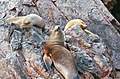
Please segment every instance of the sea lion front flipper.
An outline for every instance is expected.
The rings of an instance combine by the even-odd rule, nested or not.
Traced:
[[[90,31],[86,29],[84,29],[84,33],[85,32],[88,34],[95,34]]]
[[[50,57],[45,54],[43,58],[43,60],[46,66],[47,70],[50,70],[52,63],[52,61]]]

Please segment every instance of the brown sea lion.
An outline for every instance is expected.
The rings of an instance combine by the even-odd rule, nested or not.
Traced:
[[[44,49],[44,58],[47,59],[45,60],[49,62],[49,59],[51,59],[56,69],[62,74],[65,79],[80,79],[78,75],[78,73],[76,69],[75,59],[74,58],[71,52],[64,47],[64,35],[62,31],[59,26],[55,26],[54,31],[53,29],[52,33],[46,42]]]

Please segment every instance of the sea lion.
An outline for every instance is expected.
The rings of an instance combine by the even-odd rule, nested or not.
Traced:
[[[20,16],[12,18],[9,18],[5,20],[9,23],[12,23],[20,25],[20,26],[23,30],[25,28],[29,28],[33,26],[34,26],[44,29],[45,25],[45,23],[43,19],[44,18],[42,18],[36,14],[31,14],[24,16]]]
[[[72,26],[76,24],[78,24],[83,30],[84,31],[89,34],[94,34],[92,32],[86,29],[87,27],[86,28],[87,25],[80,19],[72,19],[74,20],[70,20],[66,25],[64,31],[65,31]]]
[[[45,44],[44,51],[45,60],[46,59],[49,61],[48,59],[51,59],[56,69],[62,74],[65,79],[80,79],[78,75],[77,68],[76,70],[76,65],[74,57],[71,52],[64,47],[64,41],[65,43],[64,39],[64,35],[62,31],[59,26],[55,26],[54,31],[53,29],[52,33],[48,39]],[[49,58],[46,58],[47,57]]]

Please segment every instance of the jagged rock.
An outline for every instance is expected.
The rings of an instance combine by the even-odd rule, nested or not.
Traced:
[[[116,68],[120,69],[120,62],[119,64],[120,54],[120,35],[116,30],[117,25],[116,24],[112,25],[110,21],[115,20],[116,23],[117,22],[114,18],[105,7],[101,1],[102,0],[23,0],[1,0],[0,3],[0,63],[1,61],[0,68],[1,68],[0,73],[0,78],[3,79],[34,79],[43,79],[49,76],[52,78],[64,78],[59,73],[54,67],[49,71],[46,70],[46,67],[42,59],[43,55],[43,48],[44,42],[47,38],[55,25],[59,24],[61,26],[62,30],[69,19],[70,20],[76,18],[80,18],[85,21],[86,25],[87,23],[87,28],[91,31],[97,35],[88,35],[81,31],[85,37],[82,37],[80,40],[86,44],[85,48],[88,48],[95,51],[95,56],[94,53],[87,52],[81,45],[80,47],[81,41],[79,44],[73,37],[69,36],[68,36],[66,40],[68,39],[70,44],[68,44],[72,51],[73,49],[76,54],[77,58],[76,60],[80,60],[82,61],[78,61],[78,67],[81,68],[81,72],[85,72],[84,74],[91,75],[89,72],[92,72],[97,73],[98,76],[106,71],[110,70],[111,72],[111,64],[113,69]],[[29,13],[34,13],[38,14],[43,18],[45,19],[45,25],[46,23],[45,31],[43,32],[38,28],[25,29],[21,29],[20,30],[19,25],[10,25],[5,22],[6,18],[24,15],[31,14]],[[99,61],[94,61],[99,58],[101,60]],[[99,63],[100,67],[98,67],[97,62],[101,62]],[[101,67],[105,67],[103,71],[102,71]],[[106,76],[109,79],[113,77]],[[110,73],[106,72],[105,73],[109,75],[109,74]],[[48,72],[53,71],[51,74]],[[70,41],[69,38],[72,40]],[[70,42],[74,41],[73,43]],[[87,72],[84,71],[88,70]],[[87,64],[84,63],[87,62]],[[82,63],[82,65],[79,64]],[[103,63],[103,65],[100,64]],[[99,50],[102,49],[101,51]],[[81,51],[79,52],[76,51]]]
[[[106,77],[106,76],[110,75],[110,74],[112,70],[112,65],[110,59],[110,57],[108,53],[110,53],[110,52],[102,40],[98,35],[92,34],[87,35],[80,27],[79,25],[74,25],[65,32],[66,37],[72,37],[66,40],[68,44],[71,48],[72,49],[76,49],[71,51],[75,51],[77,59],[76,61],[78,62],[78,65],[80,72],[84,73],[86,71],[93,73],[97,75],[102,78],[102,77]],[[74,42],[75,41],[77,42]]]

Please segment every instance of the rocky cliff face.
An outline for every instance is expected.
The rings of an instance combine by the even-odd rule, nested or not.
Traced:
[[[84,73],[79,76],[84,79],[89,79],[87,78],[94,79],[92,75],[97,75],[98,77],[112,79],[113,79],[114,76],[116,79],[120,79],[118,70],[116,74],[115,72],[115,68],[120,69],[120,60],[119,62],[120,56],[119,58],[120,50],[120,36],[116,29],[117,29],[117,25],[112,23],[112,21],[118,22],[114,19],[114,18],[105,7],[101,1],[99,0],[45,0],[4,0],[0,1],[0,55],[0,63],[1,61],[0,68],[1,68],[0,73],[0,78],[3,79],[44,79],[50,77],[48,78],[59,79],[63,79],[62,75],[53,67],[49,70],[47,70],[46,66],[43,60],[43,48],[45,40],[47,39],[55,25],[59,24],[63,30],[66,23],[70,20],[75,18],[79,18],[83,20],[87,25],[87,28],[95,34],[95,36],[90,35],[86,35],[86,33],[80,29],[81,28],[77,29],[76,30],[77,26],[73,28],[74,30],[73,32],[72,29],[66,34],[67,36],[66,38],[68,42],[68,46],[72,49],[71,50],[75,52],[76,56],[76,61],[78,61],[78,70],[82,73]],[[29,29],[23,29],[19,28],[19,25],[11,24],[11,25],[5,22],[5,19],[11,17],[20,16],[30,14],[30,13],[34,13],[40,15],[45,21],[46,26],[45,27],[45,31],[43,31],[39,28],[35,27],[33,27]],[[89,48],[89,49],[84,48],[84,42]],[[75,39],[77,37],[78,42]],[[83,37],[79,37],[81,36],[81,33]],[[77,36],[75,37],[71,37],[73,36]],[[94,40],[94,39],[98,41],[94,41]]]

